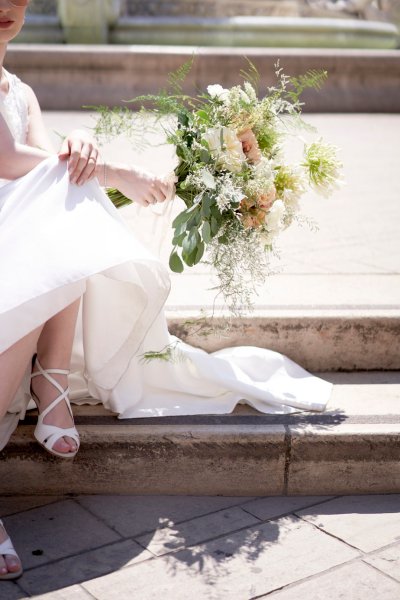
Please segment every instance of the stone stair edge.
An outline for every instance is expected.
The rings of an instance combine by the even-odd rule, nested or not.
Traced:
[[[54,110],[78,110],[84,105],[122,105],[122,99],[142,94],[154,93],[166,84],[166,73],[177,69],[195,53],[198,59],[187,79],[185,93],[194,94],[215,79],[227,87],[237,83],[238,72],[245,66],[244,55],[254,61],[266,86],[273,82],[276,60],[280,57],[280,63],[287,73],[296,75],[310,69],[326,69],[330,75],[322,94],[305,91],[306,112],[358,113],[399,113],[400,101],[398,93],[398,80],[400,72],[400,52],[395,50],[349,50],[331,49],[310,51],[299,48],[284,49],[280,48],[241,47],[161,46],[124,45],[111,47],[103,46],[68,46],[49,44],[11,44],[7,56],[6,67],[34,87],[43,109]],[[59,72],[60,63],[64,68]]]
[[[367,373],[361,374],[332,376],[339,393],[322,413],[303,411],[286,415],[269,415],[256,411],[248,405],[238,404],[233,413],[220,415],[193,415],[125,420],[120,420],[101,405],[73,405],[82,441],[80,452],[73,461],[60,460],[41,450],[33,438],[35,411],[29,411],[0,457],[0,493],[20,495],[28,494],[98,494],[117,493],[121,494],[282,495],[388,493],[400,493],[400,406],[397,401],[400,387],[400,372],[386,376]],[[371,382],[372,393],[365,395],[365,386]]]
[[[113,426],[105,428],[80,426],[82,445],[80,452],[73,461],[59,461],[43,451],[38,453],[37,445],[32,439],[33,425],[24,427],[12,439],[5,452],[1,452],[0,471],[0,493],[27,494],[61,494],[65,489],[72,494],[189,494],[212,495],[264,495],[394,493],[400,492],[400,423],[373,424],[356,424],[331,428],[302,428],[290,425],[209,427],[197,425],[193,427]]]
[[[100,57],[117,55],[148,54],[158,54],[162,52],[166,54],[192,56],[194,51],[200,55],[233,55],[242,56],[243,52],[257,56],[275,57],[278,52],[280,56],[296,57],[303,55],[307,57],[321,56],[336,59],[343,57],[359,58],[361,60],[374,59],[378,62],[384,59],[400,63],[400,51],[395,49],[367,49],[345,48],[319,48],[261,47],[201,46],[161,45],[136,44],[138,45],[80,44],[18,43],[14,42],[10,45],[9,52],[16,55],[33,54],[32,61],[36,62],[42,54],[49,54],[49,60],[52,56],[62,54],[71,56],[96,55]],[[34,56],[33,49],[40,55]]]
[[[283,318],[304,319],[338,319],[372,319],[381,318],[400,319],[400,307],[395,306],[383,307],[358,307],[322,306],[318,307],[305,305],[293,307],[289,306],[285,307],[268,306],[261,308],[257,308],[250,312],[237,316],[233,315],[225,310],[214,309],[212,305],[207,306],[192,306],[186,305],[178,306],[166,305],[165,313],[167,318],[171,320],[193,318],[203,318],[219,320],[226,320],[238,322],[256,319]]]

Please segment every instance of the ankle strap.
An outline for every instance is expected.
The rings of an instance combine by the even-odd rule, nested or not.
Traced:
[[[41,365],[37,356],[36,354],[35,360],[33,364],[34,367],[36,364],[39,370],[33,373],[31,373],[31,378],[40,375],[44,376],[47,380],[46,374],[55,374],[68,375],[70,371],[69,370],[57,369],[43,369]]]
[[[43,376],[45,379],[57,389],[60,395],[52,401],[50,405],[41,413],[41,417],[43,418],[59,403],[64,400],[65,400],[69,411],[72,418],[73,418],[72,410],[68,399],[69,389],[68,385],[66,389],[64,389],[59,382],[54,379],[50,374],[57,374],[68,375],[70,370],[54,369],[43,369],[36,355],[35,365],[36,363],[39,370],[36,372],[31,374],[31,380],[35,377],[39,375]]]

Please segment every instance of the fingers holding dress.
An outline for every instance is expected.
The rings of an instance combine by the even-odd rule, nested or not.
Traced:
[[[85,131],[75,130],[65,139],[58,155],[61,160],[68,159],[68,169],[71,183],[81,185],[85,183],[96,176],[96,168],[99,158],[99,150],[94,140]]]

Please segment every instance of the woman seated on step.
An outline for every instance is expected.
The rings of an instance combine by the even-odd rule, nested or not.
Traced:
[[[32,376],[31,391],[39,412],[39,423],[35,434],[39,441],[59,456],[71,457],[78,451],[79,441],[68,402],[67,378],[80,299],[79,296],[34,329],[21,336],[16,332],[17,340],[8,347],[7,334],[3,328],[0,333],[0,417],[3,427],[0,431],[0,449],[8,432],[7,412],[16,395],[28,363],[32,360]],[[0,91],[0,186],[24,176],[55,152],[45,130],[38,102],[32,89],[2,68],[8,42],[18,34],[24,22],[27,0],[0,1],[0,64],[1,68]],[[169,192],[168,185],[158,178],[148,173],[133,170],[124,165],[105,165],[100,161],[98,149],[93,139],[83,130],[74,130],[64,141],[57,155],[59,160],[67,163],[69,181],[79,187],[96,177],[103,183],[105,168],[110,185],[125,189],[128,194],[134,188],[136,201],[146,206],[164,200]],[[21,564],[0,520],[0,579],[14,579],[22,573]],[[9,255],[3,255],[2,261],[7,261],[9,256],[13,254],[15,245],[21,245],[29,258],[29,229],[26,230],[26,239],[13,239],[13,229],[10,225],[10,238]],[[0,204],[1,235],[7,235],[7,207]],[[32,230],[46,228],[45,215],[37,214],[31,225]],[[40,259],[51,258],[52,247],[48,246]],[[29,259],[22,275],[29,279]],[[66,402],[54,403],[60,391]],[[65,239],[53,239],[54,243],[65,244]],[[2,295],[4,299],[4,282],[0,282]],[[65,245],[64,250],[68,254],[69,248]],[[20,292],[16,288],[15,297]],[[49,305],[49,313],[54,312]],[[10,325],[18,330],[18,325]]]
[[[68,383],[72,384],[74,401],[90,396],[123,418],[177,415],[230,413],[239,402],[246,402],[261,412],[280,414],[309,410],[324,411],[331,392],[331,384],[313,376],[281,354],[266,349],[250,347],[226,348],[210,355],[169,335],[163,309],[170,287],[168,271],[137,239],[99,185],[114,187],[143,206],[163,202],[173,194],[174,184],[125,164],[106,164],[101,161],[96,145],[84,132],[74,131],[66,138],[58,154],[54,153],[46,134],[37,100],[32,89],[2,67],[0,83],[0,302],[0,451],[4,448],[32,397],[40,413],[34,435],[44,449],[60,458],[73,458],[79,449],[79,438],[70,408]],[[22,27],[28,0],[0,0],[0,67],[4,60],[8,42],[16,36]],[[0,521],[0,579],[14,579],[22,574],[21,563]],[[144,354],[173,346],[179,358],[175,361],[142,361]],[[70,372],[72,348],[74,368]],[[7,486],[7,478],[2,476],[2,485]]]

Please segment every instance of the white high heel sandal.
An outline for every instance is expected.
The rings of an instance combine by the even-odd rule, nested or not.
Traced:
[[[35,363],[39,370],[31,374],[31,380],[35,377],[41,375],[61,393],[43,412],[38,414],[38,421],[34,433],[36,440],[50,453],[56,456],[64,458],[73,458],[79,449],[80,442],[78,433],[75,427],[65,429],[52,425],[44,424],[44,419],[55,406],[64,400],[66,403],[72,419],[73,415],[68,396],[69,390],[68,386],[65,390],[50,374],[57,374],[68,375],[69,370],[53,369],[43,369],[36,354],[32,361],[32,367]],[[77,447],[75,451],[63,453],[53,449],[53,445],[63,437],[71,437],[75,442]],[[39,410],[40,400],[33,391],[31,385],[31,395],[35,402]]]
[[[15,550],[10,538],[8,536],[0,545],[0,555],[10,555],[15,556],[19,560],[19,556]],[[21,569],[15,572],[9,572],[4,574],[0,574],[0,580],[10,580],[19,578],[23,574],[23,570],[21,566]],[[4,528],[2,520],[0,520],[0,526]]]

